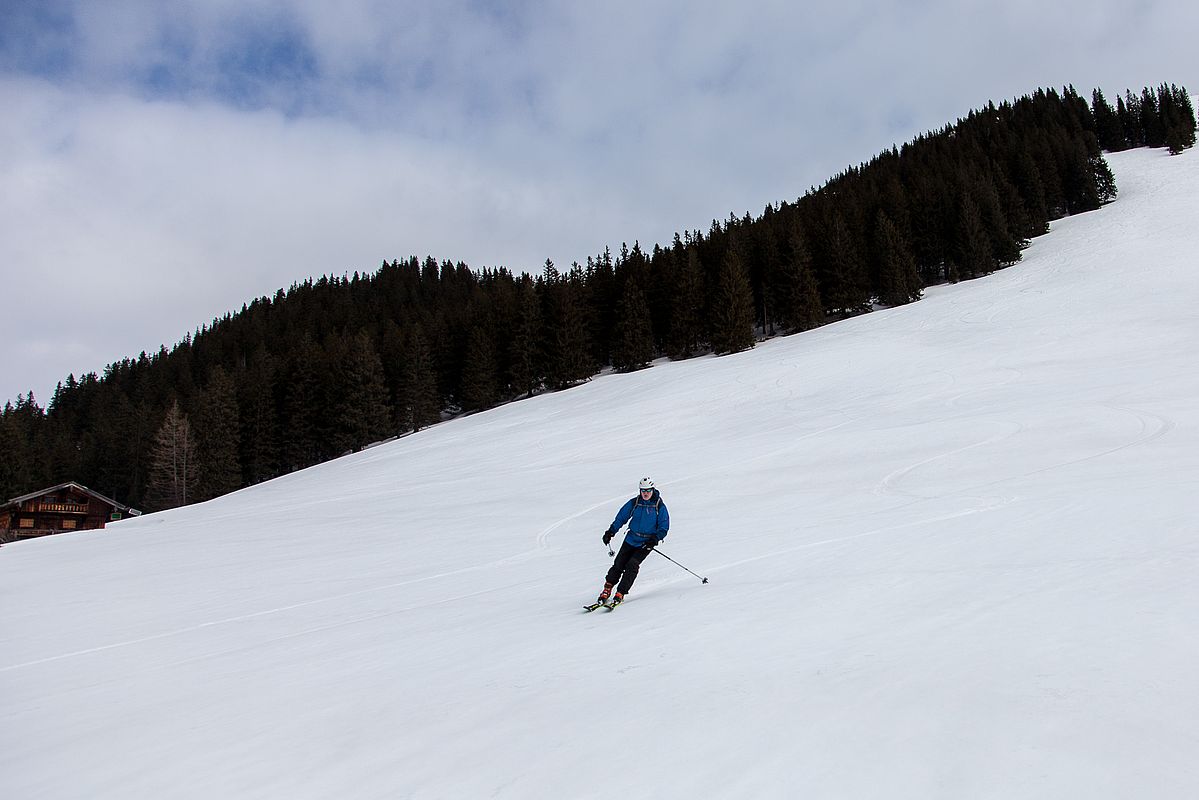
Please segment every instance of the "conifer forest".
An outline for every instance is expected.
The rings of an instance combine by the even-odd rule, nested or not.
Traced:
[[[1118,96],[1114,106],[1096,89],[1088,101],[1072,88],[1039,91],[1011,102],[993,103],[833,177],[794,200],[769,204],[758,217],[734,215],[652,246],[622,244],[566,266],[545,262],[535,274],[408,255],[366,272],[304,280],[212,321],[173,346],[111,363],[102,373],[65,377],[44,409],[30,393],[5,404],[0,419],[0,499],[71,480],[140,509],[155,510],[198,502],[406,434],[448,418],[585,382],[603,370],[632,371],[656,360],[739,352],[768,337],[792,334],[880,307],[916,302],[926,286],[980,277],[1019,262],[1022,251],[1056,219],[1099,208],[1118,194],[1103,153],[1148,146],[1179,152],[1195,144],[1196,118],[1186,89],[1166,84]]]

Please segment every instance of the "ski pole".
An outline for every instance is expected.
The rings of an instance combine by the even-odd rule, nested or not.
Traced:
[[[655,546],[654,551],[665,558],[696,577],[701,579],[701,582],[705,584],[708,583],[708,578],[699,576],[691,570],[682,565],[659,550]]]

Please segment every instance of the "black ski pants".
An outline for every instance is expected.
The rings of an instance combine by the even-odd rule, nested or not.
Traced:
[[[630,545],[626,540],[621,546],[616,556],[613,564],[606,576],[606,583],[615,585],[619,579],[616,591],[621,594],[627,594],[636,578],[641,564],[649,554],[650,550]]]

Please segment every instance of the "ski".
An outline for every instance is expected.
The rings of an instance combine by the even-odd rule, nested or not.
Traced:
[[[612,611],[618,606],[622,604],[623,600],[619,601],[613,601],[609,602],[599,601],[582,607],[585,612],[591,612],[603,608],[607,611]]]

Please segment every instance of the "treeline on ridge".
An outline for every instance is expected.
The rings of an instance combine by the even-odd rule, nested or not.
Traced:
[[[1116,197],[1116,184],[1101,152],[1142,146],[1165,147],[1176,153],[1195,144],[1196,119],[1186,89],[1166,85],[1120,96],[1114,108],[1097,89],[1089,104],[1072,89],[1044,91],[986,108],[844,172],[794,201],[767,206],[759,218],[733,216],[644,251],[638,242],[561,269],[547,261],[538,275],[412,257],[383,264],[375,273],[307,280],[226,315],[170,348],[113,363],[100,375],[68,376],[44,411],[30,394],[6,405],[0,419],[0,499],[70,479],[149,511],[208,499],[467,412],[585,381],[603,369],[636,370],[663,356],[674,359],[747,350],[759,338],[802,331],[880,306],[915,302],[927,285],[982,276],[1020,261],[1021,251],[1056,218],[1095,209]]]

